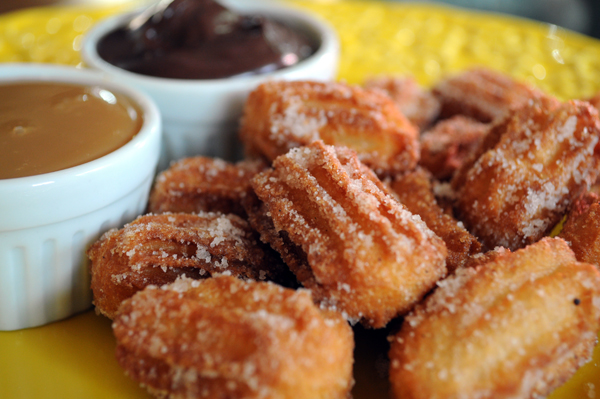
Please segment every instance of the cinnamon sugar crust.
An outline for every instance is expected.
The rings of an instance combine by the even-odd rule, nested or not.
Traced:
[[[600,273],[593,265],[577,262],[566,242],[557,238],[546,238],[537,243],[515,252],[506,251],[496,253],[489,262],[473,267],[459,269],[454,275],[439,283],[436,291],[406,317],[399,333],[390,338],[390,378],[395,398],[402,399],[505,399],[523,399],[544,397],[572,376],[579,367],[590,360],[600,326]]]
[[[516,80],[508,75],[486,68],[475,68],[448,77],[436,84],[432,91],[441,103],[440,118],[444,119],[456,115],[462,115],[470,117],[484,123],[490,123],[506,116],[508,112],[524,105],[531,100],[547,96],[538,89]]]
[[[286,81],[274,81],[261,84],[248,97],[241,122],[240,137],[248,154],[252,156],[260,156],[270,161],[296,147],[303,146],[320,139],[328,145],[346,146],[356,151],[360,160],[379,174],[385,175],[412,169],[417,163],[419,156],[418,129],[404,116],[389,97],[379,92],[365,90],[359,87],[334,82]]]
[[[600,268],[600,195],[594,193],[588,192],[576,199],[567,215],[567,219],[559,236],[567,241],[579,261],[591,263]]]
[[[180,160],[174,163],[166,170],[162,172],[157,176],[149,198],[148,210],[152,213],[175,212],[195,213],[200,211],[211,212],[232,213],[242,217],[247,216],[240,201],[249,188],[249,181],[256,174],[267,166],[261,161],[244,160],[237,163],[230,163],[220,159],[199,156]]]
[[[260,280],[272,279],[285,280],[288,272],[277,255],[267,247],[261,246],[258,236],[246,221],[237,216],[214,213],[184,214],[143,215],[119,230],[114,229],[107,232],[87,250],[91,263],[91,284],[96,310],[109,318],[113,318],[121,302],[148,285],[161,285],[172,282],[178,277],[184,275],[193,278],[206,278],[216,273],[227,273],[242,278]]]
[[[391,319],[407,312],[446,274],[445,260],[447,253],[445,245],[422,221],[394,199],[374,173],[359,161],[354,152],[346,148],[329,146],[318,140],[308,146],[294,149],[274,161],[273,169],[257,174],[251,182],[258,201],[247,207],[251,223],[261,234],[261,238],[275,248],[303,285],[311,290],[315,299],[323,306],[337,309],[350,319],[376,328],[385,326]]]
[[[423,133],[420,138],[421,148],[421,156],[419,161],[419,165],[430,171],[435,178],[442,180],[450,179],[453,175],[472,154],[477,149],[484,137],[488,132],[490,125],[479,122],[471,118],[460,115],[459,115],[440,121],[431,128]]]
[[[265,282],[245,281],[225,276],[217,276],[206,280],[179,279],[171,284],[160,287],[150,286],[124,302],[114,322],[113,327],[117,342],[117,360],[131,378],[140,383],[157,397],[182,398],[228,398],[271,399],[312,398],[319,399],[347,399],[353,383],[352,372],[354,343],[352,330],[339,314],[322,310],[315,306],[306,290],[296,291]]]
[[[481,251],[481,245],[476,238],[467,231],[462,224],[446,212],[439,206],[433,192],[432,177],[425,169],[418,168],[414,171],[401,174],[390,180],[389,185],[392,192],[405,207],[412,213],[420,216],[427,226],[445,242],[448,252],[446,263],[449,274],[453,273],[457,268],[462,267],[471,256]]]
[[[363,85],[366,89],[373,90],[380,90],[390,97],[409,121],[423,131],[433,124],[439,115],[441,106],[439,100],[428,90],[419,85],[415,79],[411,76],[400,77],[388,76],[380,76],[366,80]]]
[[[539,101],[532,101],[492,127],[472,159],[464,163],[453,178],[452,185],[456,192],[458,216],[470,232],[478,237],[487,250],[501,245],[511,249],[517,249],[541,239],[558,223],[571,202],[594,182],[598,176],[600,157],[598,142],[600,138],[600,124],[597,111],[587,102],[573,101],[563,103],[547,98]]]

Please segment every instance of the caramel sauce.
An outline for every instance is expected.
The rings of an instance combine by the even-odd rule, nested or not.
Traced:
[[[100,87],[61,83],[31,82],[17,82],[0,85],[0,179],[16,178],[52,172],[79,165],[101,157],[128,143],[140,129],[143,122],[142,112],[136,104],[127,97]]]

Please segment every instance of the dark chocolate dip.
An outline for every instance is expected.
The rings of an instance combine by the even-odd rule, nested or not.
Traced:
[[[259,15],[240,15],[211,0],[174,0],[165,10],[152,16],[139,29],[120,28],[108,34],[99,41],[97,49],[101,58],[114,65],[129,71],[150,76],[181,79],[215,79],[240,75],[265,73],[292,65],[311,55],[315,50],[310,40],[301,33],[283,24]]]

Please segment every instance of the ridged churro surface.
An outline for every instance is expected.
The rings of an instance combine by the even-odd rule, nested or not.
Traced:
[[[551,231],[576,196],[587,188],[595,181],[599,171],[600,154],[598,144],[600,137],[600,124],[597,111],[589,103],[577,101],[561,103],[549,97],[539,101],[531,101],[491,128],[473,158],[465,162],[453,177],[452,184],[457,193],[457,206],[460,218],[471,232],[480,239],[485,248],[490,249],[499,246],[516,249],[535,242]]]
[[[193,213],[202,211],[211,212],[232,213],[245,218],[245,213],[241,203],[241,199],[249,187],[249,181],[257,173],[265,167],[264,163],[257,161],[241,161],[234,164],[221,159],[199,156],[180,160],[174,163],[166,170],[162,172],[157,176],[149,198],[148,210],[153,213],[172,212],[180,212]]]
[[[462,267],[471,255],[481,252],[481,245],[476,238],[465,229],[457,220],[447,213],[439,206],[433,193],[432,178],[428,172],[420,167],[414,171],[398,175],[389,182],[391,190],[398,198],[401,203],[412,213],[420,216],[427,226],[445,242],[448,252],[446,260],[446,265],[449,273],[453,273],[458,267]]]
[[[112,319],[121,302],[148,285],[160,285],[174,281],[179,276],[184,275],[194,278],[206,278],[215,273],[228,272],[235,276],[259,280],[276,279],[287,273],[276,254],[272,253],[269,248],[262,247],[257,235],[250,227],[246,221],[237,216],[214,213],[184,214],[165,213],[158,215],[148,215],[142,216],[118,230],[114,229],[107,232],[89,249],[88,254],[91,261],[91,286],[97,311]]]
[[[490,257],[489,261],[473,267],[458,269],[456,274],[439,283],[438,289],[412,312],[405,320],[400,332],[391,338],[390,362],[390,378],[395,399],[501,399],[505,398],[522,399],[544,397],[574,374],[576,370],[590,359],[600,324],[600,273],[592,264],[578,263],[565,241],[557,238],[546,238],[537,243],[515,252],[501,251]]]
[[[590,192],[582,195],[575,200],[569,212],[565,223],[559,236],[567,241],[579,261],[591,263],[600,267],[600,195]]]
[[[374,327],[383,327],[390,319],[406,312],[427,293],[446,272],[445,260],[447,252],[445,245],[422,221],[394,199],[376,176],[358,160],[354,152],[346,148],[329,146],[318,140],[308,146],[294,149],[274,161],[273,169],[256,175],[251,184],[260,202],[248,208],[253,225],[261,232],[262,239],[269,242],[281,255],[303,285],[312,290],[315,299],[325,306],[337,308],[349,318]]]
[[[420,137],[421,150],[419,164],[431,172],[436,179],[445,180],[450,179],[453,175],[472,154],[477,148],[489,130],[490,125],[486,123],[482,123],[471,118],[461,115],[457,115],[440,121],[423,133]]]
[[[401,111],[409,120],[422,131],[429,127],[439,116],[441,106],[439,100],[435,97],[431,91],[419,85],[413,77],[408,76],[404,77],[384,76],[367,79],[363,85],[367,89],[371,89],[381,90],[391,98]]]

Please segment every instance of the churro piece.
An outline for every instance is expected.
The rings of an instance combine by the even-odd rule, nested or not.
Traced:
[[[429,91],[420,86],[414,78],[410,76],[404,77],[381,76],[366,80],[363,86],[367,89],[374,90],[381,90],[391,98],[408,120],[416,126],[422,131],[431,125],[437,118],[441,108],[439,100]]]
[[[590,360],[600,326],[600,273],[593,265],[577,262],[566,242],[557,238],[546,238],[541,241],[518,251],[498,253],[493,261],[471,268],[461,268],[452,276],[438,284],[439,288],[406,317],[399,333],[391,338],[390,361],[390,379],[394,396],[398,399],[524,399],[544,397],[572,376],[578,368]]]
[[[586,102],[570,101],[562,104],[550,99],[534,101],[512,113],[510,117],[492,127],[473,159],[464,163],[453,178],[452,184],[457,194],[458,219],[465,223],[466,228],[479,239],[486,249],[492,249],[497,246],[504,246],[514,250],[536,241],[548,233],[559,221],[571,202],[581,192],[588,188],[597,178],[600,155],[597,148],[600,135],[600,124],[597,111]]]
[[[432,90],[441,103],[441,118],[447,118],[458,114],[468,116],[485,123],[492,122],[505,116],[508,111],[526,104],[529,100],[546,96],[539,90],[520,82],[505,74],[485,68],[476,68],[449,77],[439,82]]]
[[[590,192],[581,196],[575,200],[571,209],[568,214],[566,221],[559,236],[567,241],[579,261],[591,263],[600,267],[600,195]]]
[[[401,203],[412,213],[421,217],[428,227],[444,241],[448,250],[448,255],[446,259],[446,265],[449,273],[453,273],[456,268],[463,266],[467,259],[481,250],[481,245],[474,236],[469,233],[457,220],[443,211],[438,204],[435,198],[431,181],[431,175],[423,169],[418,168],[414,171],[399,175],[389,182],[391,190],[398,198]]]
[[[273,81],[262,84],[250,94],[246,102],[240,129],[240,136],[248,154],[261,156],[271,161],[295,147],[306,145],[317,140],[333,145],[346,146],[356,151],[360,159],[379,174],[389,174],[412,169],[416,165],[419,155],[418,131],[399,110],[389,97],[379,92],[370,91],[340,83],[331,82],[285,81]]]
[[[142,216],[119,230],[113,229],[105,233],[87,252],[91,262],[91,286],[97,311],[112,319],[121,302],[148,285],[162,285],[173,281],[182,274],[194,278],[206,278],[215,273],[229,272],[234,276],[259,280],[284,278],[287,269],[269,248],[261,245],[257,234],[246,221],[234,215],[201,212],[197,214],[174,214],[148,215]]]
[[[455,219],[456,219],[454,211],[454,204],[456,200],[456,194],[449,181],[432,180],[431,183],[432,191],[438,205],[446,215],[447,214]]]
[[[230,277],[218,276],[204,280],[180,279],[161,288],[150,286],[123,303],[113,325],[117,343],[117,360],[132,379],[139,382],[158,398],[213,398],[282,399],[303,398],[326,399],[346,399],[353,384],[352,371],[354,342],[352,330],[339,314],[320,309],[313,304],[309,293],[305,290],[296,291],[265,282],[243,281]]]
[[[456,170],[460,168],[463,163],[476,149],[489,129],[489,124],[485,124],[477,121],[471,118],[460,115],[455,116],[438,122],[433,127],[422,134],[420,138],[421,148],[421,156],[419,164],[431,172],[435,178],[442,180],[451,178]]]
[[[200,211],[230,213],[245,217],[245,212],[240,200],[249,188],[249,181],[255,174],[267,167],[262,161],[243,161],[233,164],[220,159],[199,156],[183,159],[172,164],[169,168],[158,175],[150,195],[148,208],[151,213],[176,212],[196,213]]]
[[[463,267],[475,267],[489,263],[501,257],[503,257],[507,254],[512,252],[511,250],[504,247],[497,247],[490,251],[478,253],[470,256],[464,264]]]
[[[588,102],[598,110],[600,111],[600,93],[597,93],[597,94],[587,100]]]
[[[444,243],[417,217],[413,215],[394,199],[373,172],[360,162],[353,151],[347,148],[328,146],[319,140],[308,146],[294,149],[273,161],[273,169],[256,175],[251,183],[256,195],[246,206],[251,223],[261,234],[261,238],[277,250],[301,283],[312,291],[314,299],[326,307],[335,307],[350,319],[375,328],[383,327],[393,318],[409,311],[446,273],[445,260],[447,253]]]

